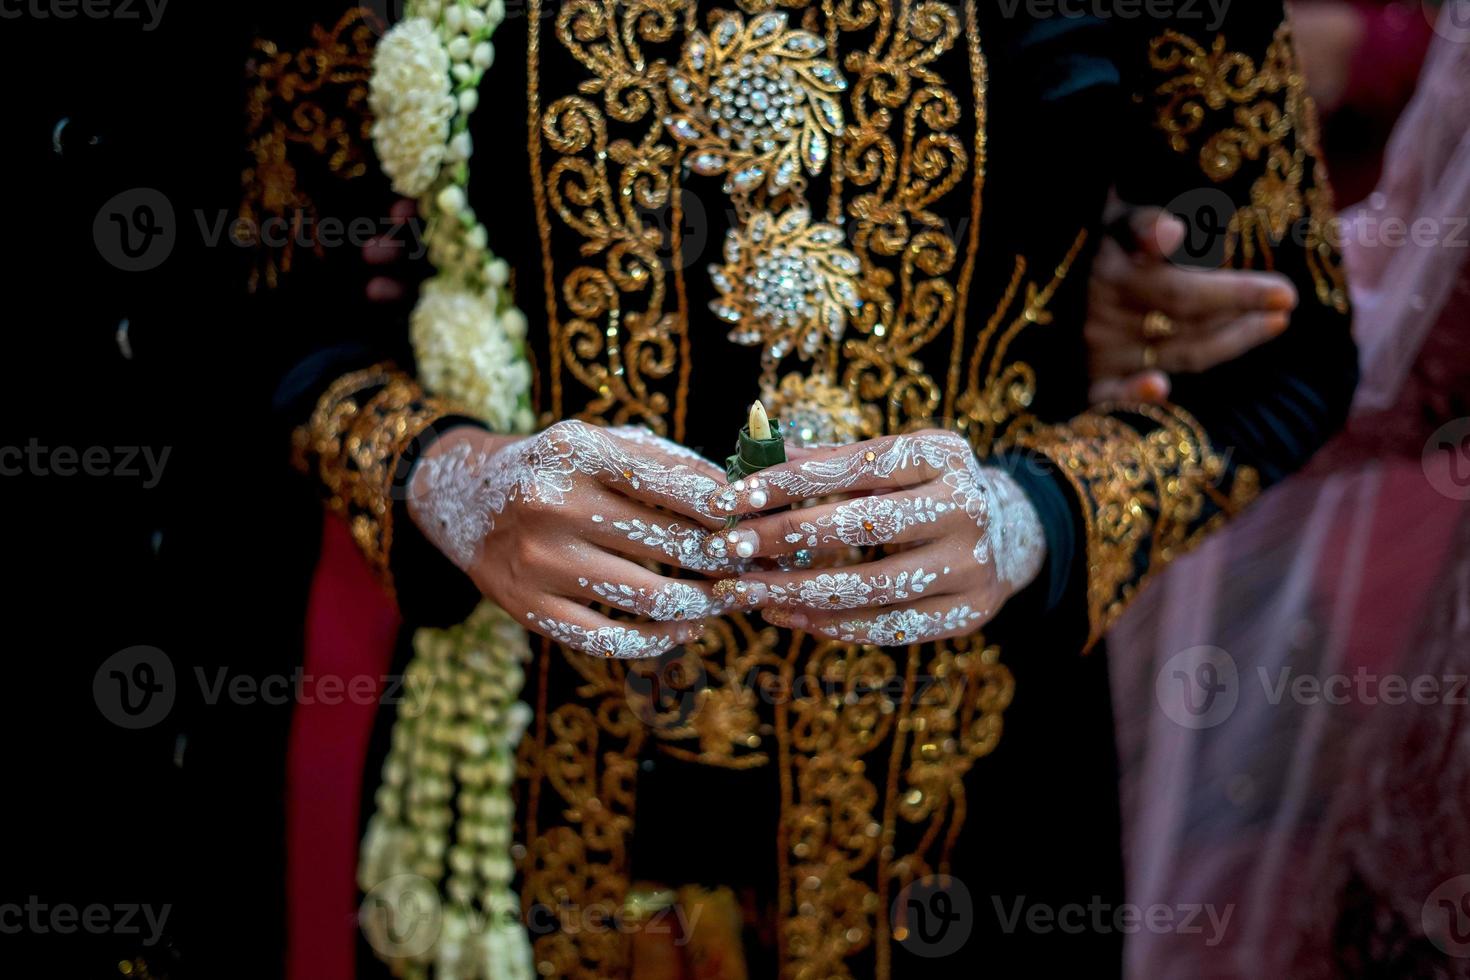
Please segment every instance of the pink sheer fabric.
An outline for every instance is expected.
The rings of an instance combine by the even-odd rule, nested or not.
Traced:
[[[1470,0],[1453,0],[1445,9],[1416,97],[1395,132],[1380,189],[1345,219],[1345,248],[1356,306],[1363,375],[1350,426],[1315,462],[1162,576],[1115,627],[1108,643],[1119,738],[1129,902],[1168,909],[1127,937],[1127,972],[1135,977],[1470,977],[1470,624],[1470,419],[1470,348],[1470,240],[1457,222],[1470,213]],[[1404,222],[1405,240],[1383,232]]]

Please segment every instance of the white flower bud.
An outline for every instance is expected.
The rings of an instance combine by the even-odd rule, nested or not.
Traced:
[[[473,49],[471,42],[467,37],[461,35],[454,38],[447,46],[447,50],[451,58],[456,62],[464,62],[468,60]]]
[[[472,154],[473,148],[472,140],[469,131],[465,130],[454,135],[451,139],[448,147],[451,158],[455,160],[468,160]]]
[[[498,26],[505,18],[505,9],[504,0],[489,0],[487,8],[488,17],[491,24]]]
[[[465,207],[467,202],[463,189],[454,183],[444,187],[437,196],[437,203],[441,211],[447,215],[455,215]]]
[[[446,11],[443,18],[444,28],[451,33],[458,33],[462,31],[464,26],[464,13],[461,7],[457,3]]]
[[[509,280],[509,268],[505,260],[497,258],[487,266],[486,275],[491,284],[497,287],[504,286]]]
[[[483,251],[487,246],[487,232],[483,224],[477,224],[468,231],[465,237],[466,243],[470,248]]]
[[[473,113],[478,104],[478,91],[475,89],[469,89],[459,93],[459,99],[460,111],[465,114]]]
[[[484,13],[477,9],[472,8],[466,12],[466,26],[469,33],[477,33],[484,29],[486,25],[486,18]]]
[[[472,59],[473,65],[481,69],[487,69],[492,65],[494,58],[494,50],[493,45],[487,41],[476,45],[473,52]]]
[[[458,82],[462,84],[470,81],[475,70],[473,66],[465,62],[458,62],[453,65],[451,69],[451,76]]]
[[[508,337],[512,339],[522,339],[526,336],[528,324],[525,315],[517,307],[510,307],[501,313],[500,319],[502,328]]]

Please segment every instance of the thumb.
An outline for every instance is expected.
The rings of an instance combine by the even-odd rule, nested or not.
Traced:
[[[1130,216],[1135,242],[1134,255],[1159,260],[1166,260],[1178,250],[1183,243],[1187,229],[1183,221],[1164,209],[1149,207],[1136,209]]]

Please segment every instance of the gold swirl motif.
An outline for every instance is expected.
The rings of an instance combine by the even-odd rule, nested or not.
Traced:
[[[679,227],[677,188],[672,174],[673,150],[660,139],[668,109],[665,63],[648,61],[642,45],[668,41],[679,26],[685,0],[645,0],[626,4],[611,0],[579,0],[558,7],[554,30],[568,52],[590,70],[591,76],[578,87],[581,94],[556,99],[541,113],[537,85],[531,84],[530,99],[533,182],[541,236],[551,347],[551,419],[563,418],[563,368],[593,395],[576,417],[643,424],[665,434],[669,409],[682,421],[686,379],[682,377],[675,406],[656,384],[670,377],[687,352],[687,310],[667,311],[666,247],[674,247],[653,218],[665,208],[674,208],[672,227]],[[548,207],[578,240],[580,253],[587,261],[556,281],[551,258],[553,232]],[[532,79],[538,72],[540,1],[532,0],[534,23],[529,59]],[[631,138],[611,135],[609,121],[630,130]],[[542,175],[543,140],[553,161]]]
[[[1274,269],[1275,250],[1297,224],[1305,221],[1303,246],[1318,301],[1342,314],[1350,309],[1341,256],[1335,245],[1337,220],[1329,177],[1320,151],[1316,108],[1296,64],[1289,23],[1281,23],[1259,66],[1248,55],[1227,49],[1225,36],[1217,35],[1210,49],[1180,32],[1168,31],[1150,43],[1150,68],[1174,76],[1158,86],[1157,124],[1175,151],[1186,155],[1212,115],[1228,112],[1232,123],[1213,129],[1197,148],[1200,168],[1214,183],[1236,178],[1247,161],[1262,167],[1250,186],[1250,203],[1234,212],[1227,229],[1226,262]]]
[[[292,268],[297,244],[306,245],[319,259],[323,254],[315,201],[302,184],[301,170],[319,166],[334,179],[351,180],[367,172],[371,117],[367,102],[374,42],[384,29],[379,17],[366,7],[355,7],[345,12],[332,27],[311,25],[311,43],[297,50],[283,49],[272,40],[255,39],[247,71],[251,82],[246,101],[246,130],[251,164],[241,173],[242,195],[237,214],[242,228],[254,229],[254,253],[248,289],[275,289]],[[280,227],[278,246],[261,235],[273,224]]]

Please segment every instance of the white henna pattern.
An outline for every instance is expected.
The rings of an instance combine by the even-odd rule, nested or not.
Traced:
[[[969,445],[960,437],[946,433],[897,436],[883,451],[861,450],[834,459],[812,460],[802,463],[798,470],[779,471],[767,475],[768,483],[793,495],[802,497],[821,496],[846,490],[865,476],[871,475],[886,478],[897,472],[914,466],[925,465],[937,470],[943,469],[954,454],[964,453],[974,457]]]
[[[981,619],[982,615],[966,604],[943,612],[923,613],[911,609],[897,610],[882,614],[871,620],[844,622],[838,627],[822,627],[820,631],[846,642],[866,643],[881,646],[895,646],[921,642],[965,630]]]
[[[804,535],[806,547],[836,542],[859,547],[872,546],[892,541],[908,528],[917,524],[934,523],[943,514],[952,509],[954,505],[928,498],[860,497],[837,506],[832,514],[798,524],[801,534],[787,535],[788,543],[798,543]]]
[[[665,525],[633,519],[613,521],[612,526],[623,533],[628,539],[659,551],[686,569],[697,571],[727,571],[737,569],[741,565],[725,560],[723,547],[718,547],[716,555],[706,555],[705,548],[707,543],[714,544],[709,534],[700,528],[686,528],[676,522]]]
[[[631,627],[610,626],[591,629],[544,617],[536,625],[550,638],[569,647],[588,653],[615,659],[643,659],[659,656],[669,651],[676,645],[673,638],[666,636],[651,636]]]
[[[576,473],[613,479],[687,505],[707,516],[706,500],[720,484],[682,463],[670,465],[633,456],[602,430],[578,421],[559,422],[536,436],[508,445],[489,457],[463,443],[442,454],[421,460],[414,473],[409,510],[431,540],[462,569],[474,563],[481,540],[495,529],[495,519],[511,501],[522,500],[563,506],[572,492]],[[670,451],[680,448],[645,432],[631,440]]]
[[[592,586],[592,591],[608,604],[646,616],[655,621],[676,621],[701,619],[720,614],[727,610],[732,603],[728,601],[712,600],[702,591],[686,583],[674,582],[652,591],[645,588],[634,588],[628,585],[603,582]]]
[[[937,575],[921,568],[900,573],[895,577],[883,575],[865,577],[849,572],[825,573],[803,581],[770,586],[769,592],[775,604],[797,604],[813,608],[830,609],[843,609],[886,604],[895,601],[903,601],[922,594],[936,579]]]

